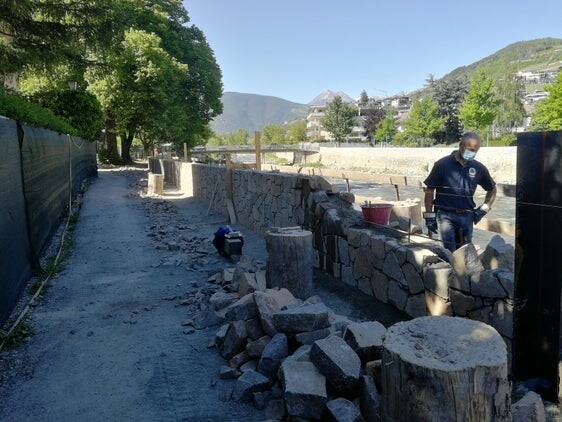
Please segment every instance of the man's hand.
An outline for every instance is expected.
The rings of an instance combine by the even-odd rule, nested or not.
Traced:
[[[474,210],[474,217],[473,222],[475,225],[478,224],[487,213],[490,209],[488,205],[487,204],[483,204],[483,205],[479,207]]]
[[[426,226],[428,230],[428,234],[432,233],[437,234],[438,232],[438,227],[436,219],[436,213],[432,212],[425,212],[423,213],[423,217],[425,220]]]

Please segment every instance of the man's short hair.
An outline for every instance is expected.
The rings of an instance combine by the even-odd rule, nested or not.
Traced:
[[[473,139],[478,140],[481,144],[482,140],[481,137],[475,132],[467,132],[462,135],[461,139],[460,141],[464,146],[469,139]]]

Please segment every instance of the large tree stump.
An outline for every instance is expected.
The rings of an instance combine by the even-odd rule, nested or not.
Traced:
[[[483,323],[462,318],[442,316],[429,316],[395,324],[388,329],[383,344],[382,368],[383,396],[381,412],[383,421],[511,421],[510,385],[507,379],[507,355],[505,343],[495,329]]]
[[[148,177],[147,194],[150,195],[154,194],[161,195],[163,194],[164,176],[165,175],[150,173],[149,172]]]
[[[312,232],[298,228],[283,228],[266,232],[266,247],[269,254],[266,269],[266,279],[267,287],[273,287],[286,288],[296,297],[302,299],[306,299],[312,295],[313,257],[313,253]]]

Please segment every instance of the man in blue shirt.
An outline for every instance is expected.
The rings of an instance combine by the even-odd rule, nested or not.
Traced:
[[[496,196],[496,186],[487,169],[484,165],[474,159],[481,145],[481,137],[474,132],[468,132],[463,135],[459,144],[459,148],[450,155],[442,158],[435,163],[430,173],[424,182],[426,186],[424,198],[425,211],[424,216],[429,234],[441,231],[441,239],[447,249],[453,252],[459,247],[472,241],[473,225],[478,223],[486,213],[490,211]],[[473,199],[474,193],[479,184],[486,192],[484,203],[477,208]]]

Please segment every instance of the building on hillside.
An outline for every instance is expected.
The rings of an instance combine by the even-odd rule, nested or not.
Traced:
[[[390,108],[394,111],[398,124],[408,116],[411,105],[411,99],[405,95],[398,95],[396,96],[381,98],[369,98],[368,104],[360,104],[359,101],[354,102],[357,109],[357,114],[352,132],[347,138],[348,141],[357,142],[367,142],[368,140],[365,134],[365,128],[364,123],[369,110],[385,108]],[[333,140],[332,134],[322,127],[321,120],[325,115],[327,104],[316,104],[310,106],[309,113],[307,117],[307,140],[315,142]]]

